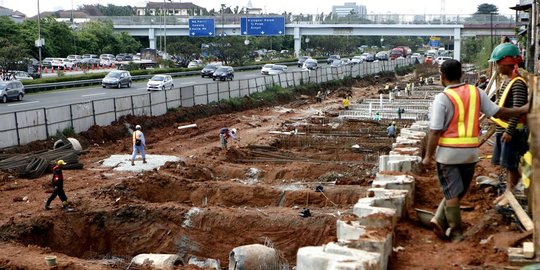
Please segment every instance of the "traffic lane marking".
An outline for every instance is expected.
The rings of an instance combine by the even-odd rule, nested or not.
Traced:
[[[95,96],[104,95],[107,93],[96,93],[94,94],[83,95],[80,97],[86,97]]]
[[[13,104],[6,105],[9,107],[12,106],[18,106],[23,105],[37,103],[41,101],[32,101],[30,102],[25,102]]]

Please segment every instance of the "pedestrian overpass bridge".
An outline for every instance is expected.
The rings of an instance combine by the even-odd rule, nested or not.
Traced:
[[[293,16],[289,14],[285,16],[285,35],[294,35],[294,49],[297,56],[300,52],[302,36],[308,35],[313,36],[319,35],[324,36],[340,35],[341,36],[432,36],[451,37],[454,43],[454,57],[460,60],[461,37],[480,36],[515,36],[516,21],[514,15],[500,15],[496,14],[482,15],[395,15],[391,14],[377,15],[370,15],[363,17],[350,17],[335,19],[323,19],[318,15],[303,15]],[[156,38],[162,36],[189,36],[189,27],[188,22],[189,18],[213,18],[211,17],[167,16],[127,16],[123,17],[93,17],[92,19],[101,19],[112,20],[115,31],[124,31],[133,36],[145,36],[149,38],[150,48],[156,49]],[[226,14],[226,15],[214,17],[216,36],[242,36],[240,29],[240,18],[255,15],[235,14]]]

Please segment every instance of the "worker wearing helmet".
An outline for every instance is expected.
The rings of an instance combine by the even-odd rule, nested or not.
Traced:
[[[220,145],[223,150],[226,150],[227,148],[227,143],[229,138],[232,138],[235,142],[237,139],[237,135],[238,133],[236,128],[234,128],[230,129],[226,127],[222,128],[221,128],[219,132],[220,141]]]
[[[135,164],[134,162],[138,153],[140,153],[142,157],[143,161],[143,163],[147,163],[145,157],[145,153],[144,149],[146,145],[146,143],[144,135],[142,131],[140,130],[142,129],[140,125],[136,125],[135,130],[133,133],[132,137],[133,147],[133,151],[131,159],[131,165],[134,166]]]
[[[460,62],[453,59],[448,59],[440,67],[441,81],[445,89],[442,93],[437,94],[433,102],[430,118],[430,130],[425,154],[422,163],[426,168],[430,168],[435,160],[439,182],[444,198],[441,200],[434,216],[430,221],[437,236],[454,241],[459,241],[463,239],[460,205],[460,201],[466,194],[473,177],[476,164],[479,160],[479,118],[481,113],[490,116],[506,118],[517,116],[524,114],[528,111],[528,106],[517,108],[509,108],[499,107],[489,99],[486,93],[478,90],[475,86],[466,84],[461,81],[462,73],[462,67]]]
[[[53,176],[51,182],[53,189],[53,191],[51,195],[48,199],[46,203],[44,208],[47,210],[53,209],[50,207],[50,203],[58,196],[62,202],[63,204],[63,209],[67,208],[68,203],[67,199],[68,199],[64,191],[63,186],[63,175],[62,168],[66,163],[62,160],[58,160],[55,167],[53,167]]]
[[[518,117],[513,117],[507,120],[503,120],[496,118],[491,118],[496,124],[495,143],[492,158],[492,164],[499,165],[507,170],[506,185],[507,190],[512,191],[519,181],[520,175],[518,168],[521,156],[528,150],[528,130],[525,115]],[[520,55],[519,49],[511,43],[502,43],[495,48],[491,55],[490,61],[496,63],[498,73],[502,75],[505,80],[497,92],[497,102],[500,107],[513,108],[522,106],[528,102],[528,89],[526,81],[522,78],[518,71],[518,67],[523,61]],[[502,199],[501,195],[496,201]]]

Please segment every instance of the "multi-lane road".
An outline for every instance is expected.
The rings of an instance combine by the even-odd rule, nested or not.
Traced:
[[[99,85],[84,87],[58,90],[25,95],[24,99],[20,102],[16,101],[11,101],[7,103],[0,103],[0,113],[5,113],[21,111],[39,108],[44,108],[72,104],[107,98],[130,96],[147,92],[146,87],[147,80],[143,81],[137,81],[133,83],[131,88],[123,88],[119,89],[113,88],[103,88]],[[179,77],[174,79],[174,87],[181,87],[212,82],[211,78],[201,78],[199,74],[198,76]],[[254,78],[262,76],[259,69],[249,71],[235,72],[235,80],[248,79]],[[295,66],[289,66],[289,72],[300,71],[301,69]]]

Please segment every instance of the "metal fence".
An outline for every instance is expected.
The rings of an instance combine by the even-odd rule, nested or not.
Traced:
[[[270,86],[295,87],[307,83],[322,83],[345,78],[346,76],[357,77],[363,77],[385,71],[393,71],[395,67],[408,65],[414,62],[410,59],[398,59],[396,60],[362,64],[335,68],[327,67],[308,72],[304,71],[286,73],[270,76],[264,76],[247,79],[221,82],[213,82],[177,88],[171,90],[152,92],[131,96],[101,99],[67,105],[35,109],[0,114],[0,149],[23,144],[38,140],[43,140],[67,128],[73,128],[75,132],[82,132],[95,125],[106,126],[126,115],[143,116],[156,116],[165,114],[170,108],[185,107],[210,103],[237,97],[247,96],[264,91]]]

